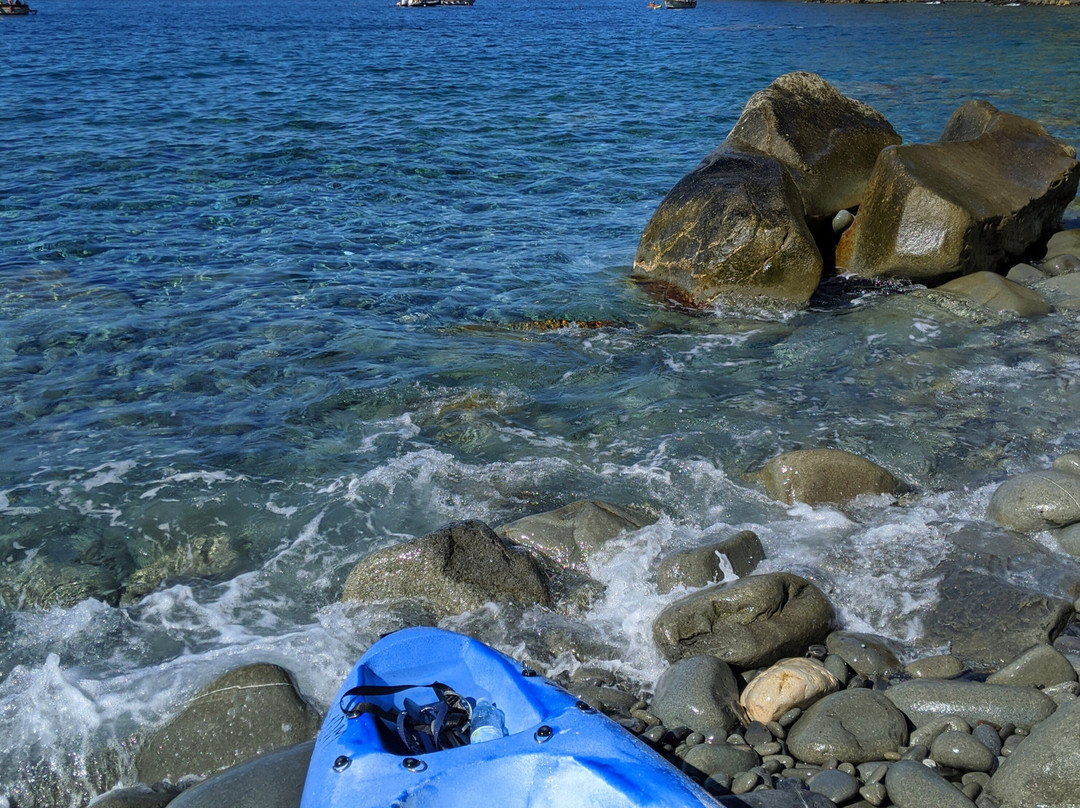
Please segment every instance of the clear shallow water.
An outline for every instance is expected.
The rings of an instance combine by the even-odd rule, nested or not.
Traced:
[[[533,652],[537,633],[579,630],[617,649],[624,672],[648,683],[660,668],[647,631],[662,603],[649,578],[660,554],[744,526],[761,534],[772,568],[804,572],[826,587],[850,625],[912,640],[934,589],[928,575],[953,529],[980,520],[998,481],[1079,446],[1077,315],[1065,311],[1034,322],[980,327],[879,294],[782,318],[684,317],[659,310],[626,281],[640,229],[667,190],[726,135],[748,97],[785,71],[811,69],[885,114],[907,141],[935,139],[957,105],[976,96],[1040,121],[1068,143],[1080,143],[1077,10],[970,6],[840,6],[703,0],[694,12],[648,12],[644,3],[478,0],[474,8],[398,9],[381,2],[312,0],[290,13],[255,2],[124,5],[40,0],[36,17],[2,20],[0,53],[23,79],[0,86],[0,132],[18,150],[0,175],[0,566],[8,609],[0,614],[0,783],[30,778],[35,761],[64,775],[71,805],[103,787],[85,756],[104,744],[119,748],[133,731],[162,722],[185,698],[225,668],[261,659],[285,665],[312,699],[325,704],[358,653],[397,618],[335,603],[345,572],[365,553],[467,517],[498,523],[585,497],[644,504],[663,516],[658,524],[613,545],[594,571],[609,590],[585,620],[489,611],[448,621],[512,649]],[[918,488],[904,508],[788,509],[768,501],[744,475],[781,451],[823,445],[875,458]],[[91,570],[120,606],[90,600],[46,611],[16,610],[12,598],[60,568]],[[213,556],[204,572],[156,587],[140,575],[177,553]],[[510,324],[547,318],[615,321],[615,328],[519,331]]]

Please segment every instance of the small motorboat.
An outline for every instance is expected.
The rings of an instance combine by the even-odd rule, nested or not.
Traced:
[[[0,2],[0,15],[11,16],[23,16],[38,13],[33,9],[20,0],[15,0],[15,3]]]
[[[667,9],[684,9],[695,8],[697,4],[697,0],[663,0]]]
[[[441,5],[458,6],[470,6],[474,5],[475,0],[440,0]]]
[[[399,7],[433,7],[441,4],[441,0],[399,0],[396,4]]]
[[[487,804],[507,808],[716,808],[712,796],[637,737],[544,677],[473,638],[436,628],[416,627],[389,634],[374,644],[349,673],[318,734],[305,781],[300,808],[470,808]]]

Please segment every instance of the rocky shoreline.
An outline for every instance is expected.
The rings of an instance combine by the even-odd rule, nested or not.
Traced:
[[[672,600],[652,624],[652,638],[668,666],[655,682],[628,681],[594,662],[601,657],[585,634],[539,637],[523,659],[635,733],[729,806],[854,806],[1022,808],[1080,805],[1080,632],[1076,623],[1080,578],[1080,452],[1003,481],[990,501],[985,529],[965,528],[947,536],[951,551],[934,569],[937,598],[924,619],[923,635],[902,647],[888,638],[845,630],[827,593],[809,578],[784,569],[758,570],[769,557],[755,533],[743,529],[696,548],[668,554],[640,573]],[[666,200],[639,248],[639,279],[668,291],[690,279],[671,299],[707,306],[719,293],[754,300],[764,292],[788,300],[809,301],[829,264],[854,262],[870,277],[896,278],[894,257],[913,243],[932,246],[921,268],[939,266],[936,276],[898,287],[899,296],[980,326],[1080,308],[1080,231],[1057,228],[1080,178],[1075,152],[1034,124],[977,103],[958,111],[942,144],[905,148],[879,115],[802,73],[751,104],[743,126]],[[384,609],[403,625],[430,625],[495,604],[582,619],[605,590],[591,563],[613,541],[655,522],[655,512],[586,499],[496,527],[477,520],[460,522],[367,556],[347,574],[340,599]],[[126,740],[122,749],[95,750],[82,761],[102,793],[90,803],[98,808],[296,807],[321,714],[280,667],[258,663],[232,671],[205,687],[164,726]],[[905,508],[919,485],[857,454],[824,448],[783,453],[745,476],[746,484],[785,504]],[[947,157],[961,152],[1011,176],[1006,157],[1020,156],[1028,198],[1005,221],[993,206],[960,204]],[[819,132],[835,151],[801,145],[817,164],[777,145],[792,118],[822,99],[832,119]],[[71,804],[49,772],[34,772],[0,798],[0,808]],[[732,229],[732,215],[762,217],[739,230],[764,241],[714,260],[702,254],[717,223]],[[154,570],[141,585],[149,589],[174,575],[229,567],[230,557],[207,548],[200,556]],[[902,185],[941,215],[889,222],[881,212]],[[92,596],[109,582],[73,578],[65,598]],[[760,180],[771,203],[728,204]],[[698,239],[671,259],[671,229]],[[552,669],[554,658],[567,652],[581,663],[571,671]],[[972,193],[999,204],[996,179]],[[761,151],[755,138],[768,142],[787,162]],[[772,245],[776,220],[785,222],[784,237]],[[1032,537],[1037,533],[1053,537],[1056,551]],[[915,226],[937,237],[907,238]],[[701,266],[715,275],[701,285]]]

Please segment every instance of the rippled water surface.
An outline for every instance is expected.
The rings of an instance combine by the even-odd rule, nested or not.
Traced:
[[[312,0],[287,6],[250,0],[105,3],[39,0],[37,16],[0,20],[0,131],[6,145],[0,199],[0,599],[0,786],[58,776],[68,805],[116,783],[86,760],[104,746],[130,781],[125,738],[164,721],[182,700],[226,668],[258,659],[286,665],[308,697],[324,705],[359,652],[394,619],[336,603],[345,572],[366,553],[467,517],[495,524],[587,497],[647,506],[661,521],[614,544],[593,571],[609,588],[587,621],[631,675],[647,683],[659,668],[647,627],[664,602],[649,579],[659,554],[751,526],[767,546],[766,568],[799,570],[824,585],[849,624],[912,640],[928,594],[910,582],[938,559],[947,527],[981,522],[994,484],[1080,445],[1077,314],[1065,311],[1035,321],[975,324],[877,292],[777,318],[725,311],[692,318],[659,309],[626,281],[640,230],[667,190],[726,135],[749,96],[786,71],[812,70],[885,114],[907,142],[935,139],[958,104],[975,97],[1036,120],[1073,145],[1080,143],[1079,9],[954,5],[841,6],[741,0],[702,0],[693,12],[648,11],[644,0],[479,0],[470,8],[399,9],[379,0]],[[827,446],[856,451],[892,469],[917,491],[902,508],[790,509],[770,502],[746,475],[781,450]],[[553,616],[504,616],[497,610],[450,620],[514,651]],[[608,321],[604,328],[519,329],[536,320]]]

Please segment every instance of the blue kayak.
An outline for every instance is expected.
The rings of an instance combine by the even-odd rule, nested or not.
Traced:
[[[502,808],[662,808],[718,805],[708,793],[637,738],[560,687],[486,645],[466,636],[434,628],[409,628],[384,637],[365,653],[350,673],[330,708],[316,741],[304,786],[301,808],[392,808],[451,808],[493,805]],[[477,704],[491,704],[503,712],[505,729],[486,742],[469,742],[469,713],[481,714]]]

